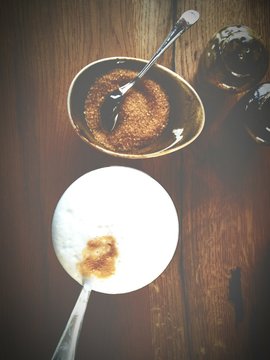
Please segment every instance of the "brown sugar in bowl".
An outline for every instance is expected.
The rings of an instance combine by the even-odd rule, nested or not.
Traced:
[[[122,57],[114,57],[99,60],[89,64],[80,71],[74,78],[69,89],[67,102],[70,121],[77,134],[90,146],[111,155],[120,157],[137,159],[161,156],[179,150],[194,141],[202,131],[205,120],[205,114],[203,105],[199,96],[189,83],[176,73],[161,65],[154,65],[142,80],[137,89],[132,90],[127,94],[121,110],[123,114],[123,126],[120,121],[118,127],[111,133],[107,133],[98,126],[99,107],[105,95],[120,84],[127,82],[140,71],[147,61],[141,59]],[[98,86],[103,81],[106,85],[102,94],[102,87]]]

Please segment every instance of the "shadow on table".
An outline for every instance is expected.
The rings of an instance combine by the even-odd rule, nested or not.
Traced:
[[[269,335],[270,313],[270,283],[269,279],[270,269],[270,237],[268,241],[269,246],[262,256],[256,267],[254,275],[255,291],[256,302],[253,307],[251,315],[250,338],[250,344],[252,352],[252,359],[263,359],[270,359],[270,339]]]
[[[196,145],[197,152],[196,154],[198,163],[211,170],[212,174],[233,190],[235,190],[242,186],[243,182],[252,170],[256,157],[258,145],[252,140],[246,132],[243,125],[243,116],[239,111],[237,105],[240,95],[229,94],[218,89],[204,85],[198,85],[197,90],[201,98],[205,108],[206,118],[205,128]]]

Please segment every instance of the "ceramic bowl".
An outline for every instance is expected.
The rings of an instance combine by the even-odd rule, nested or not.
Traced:
[[[96,140],[93,135],[85,120],[84,107],[86,97],[89,90],[94,81],[99,77],[113,69],[118,68],[128,69],[139,72],[148,61],[145,60],[127,57],[115,57],[111,58],[104,58],[89,64],[79,71],[71,83],[68,93],[67,104],[69,117],[72,125],[75,131],[80,137],[84,141],[93,148],[111,155],[119,157],[137,159],[156,157],[165,155],[181,149],[192,143],[199,135],[204,127],[205,117],[204,107],[199,96],[192,86],[178,74],[163,66],[155,64],[149,71],[146,76],[156,81],[166,91],[170,105],[170,109],[168,125],[162,134],[152,143],[136,151],[124,152],[120,150],[112,150],[107,148]]]

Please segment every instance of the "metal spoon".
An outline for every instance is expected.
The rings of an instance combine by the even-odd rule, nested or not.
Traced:
[[[196,22],[199,18],[199,13],[194,10],[188,10],[182,14],[162,44],[157,51],[149,61],[133,80],[122,86],[118,89],[106,96],[100,110],[101,116],[101,124],[104,129],[108,131],[112,131],[115,127],[117,123],[119,114],[119,106],[123,99],[126,93],[136,84],[139,79],[141,79],[157,60],[160,56],[173,42]]]
[[[81,329],[84,316],[88,302],[91,291],[91,286],[89,281],[85,281],[83,287],[76,303],[71,314],[57,346],[51,360],[75,360],[75,353],[77,344]]]

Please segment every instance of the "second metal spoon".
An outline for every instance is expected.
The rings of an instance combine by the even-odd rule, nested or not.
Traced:
[[[101,124],[105,131],[112,131],[116,127],[118,119],[119,111],[119,106],[123,99],[125,95],[136,83],[140,79],[141,79],[157,60],[160,56],[173,42],[196,22],[199,18],[199,13],[194,10],[188,10],[182,14],[162,44],[157,51],[149,61],[133,80],[122,86],[105,97],[105,99],[102,105],[100,110],[101,118]]]

